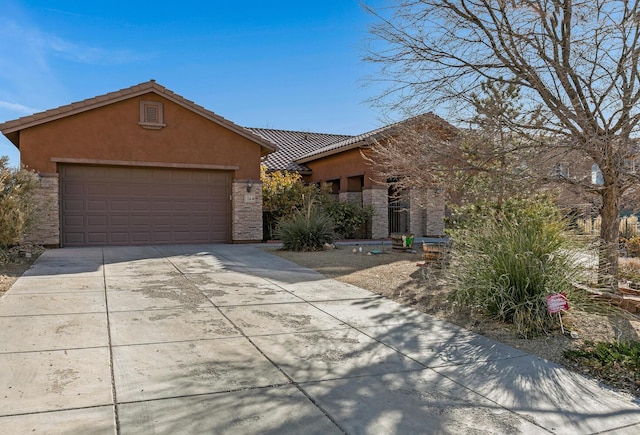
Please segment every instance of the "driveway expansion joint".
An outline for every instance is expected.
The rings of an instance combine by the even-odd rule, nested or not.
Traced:
[[[603,389],[592,381],[553,364],[367,292],[294,265],[256,247],[239,245],[165,245],[152,247],[66,248],[46,251],[26,277],[18,279],[6,298],[0,299],[0,312],[7,313],[12,295],[65,294],[35,315],[1,316],[0,321],[13,321],[0,337],[1,360],[0,383],[0,407],[6,414],[0,421],[7,432],[45,431],[53,424],[60,433],[210,433],[233,429],[246,433],[360,433],[364,431],[387,434],[461,432],[479,428],[496,433],[593,433],[640,428],[640,407],[625,397]],[[63,311],[88,311],[66,294],[94,292],[94,287],[104,294],[104,312],[78,314],[72,326],[67,325]]]

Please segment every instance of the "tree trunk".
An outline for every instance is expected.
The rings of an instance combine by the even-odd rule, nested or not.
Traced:
[[[620,193],[617,186],[613,185],[605,189],[602,195],[601,222],[600,239],[598,280],[600,284],[610,288],[613,292],[617,290],[619,245],[619,236],[620,206],[619,201]]]

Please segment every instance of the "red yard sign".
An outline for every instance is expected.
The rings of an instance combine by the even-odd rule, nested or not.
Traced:
[[[547,308],[549,313],[552,314],[558,313],[562,311],[568,311],[569,307],[568,301],[564,293],[557,294],[551,294],[546,297]]]

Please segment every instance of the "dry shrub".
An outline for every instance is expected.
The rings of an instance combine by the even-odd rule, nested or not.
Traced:
[[[32,194],[37,185],[37,176],[30,170],[12,168],[8,167],[8,157],[0,157],[0,247],[4,247],[21,243],[24,232],[28,227],[33,211],[35,207]]]
[[[620,278],[628,280],[634,282],[640,282],[640,258],[619,258],[619,270]]]
[[[627,241],[625,246],[628,254],[629,255],[633,257],[636,257],[640,256],[640,236],[636,236]]]

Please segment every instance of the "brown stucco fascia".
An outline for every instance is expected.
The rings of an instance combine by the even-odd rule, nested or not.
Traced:
[[[0,124],[0,130],[19,150],[20,140],[20,131],[25,129],[112,104],[150,93],[154,93],[202,116],[207,119],[236,133],[252,141],[261,146],[261,154],[265,155],[275,151],[277,147],[272,143],[244,128],[175,93],[152,80],[134,86],[53,109],[23,117]]]
[[[120,160],[84,159],[51,157],[51,162],[58,163],[83,164],[96,165],[123,166],[154,167],[164,168],[187,169],[223,170],[234,171],[240,169],[240,166],[228,165],[218,165],[196,164],[177,163],[157,162],[124,161]]]

